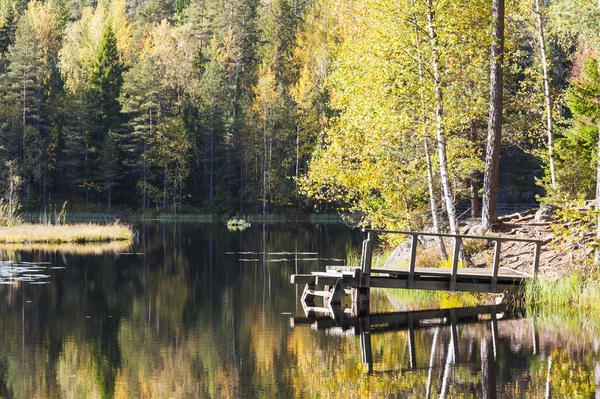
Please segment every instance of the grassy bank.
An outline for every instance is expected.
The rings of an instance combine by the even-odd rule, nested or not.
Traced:
[[[573,309],[588,310],[600,310],[600,275],[594,273],[587,275],[575,273],[570,275],[565,274],[557,278],[547,278],[541,277],[535,280],[527,282],[525,289],[525,296],[528,305],[539,307],[568,307]]]
[[[46,243],[51,244],[74,243],[85,243],[119,241],[131,241],[135,235],[131,226],[116,222],[111,224],[95,224],[89,223],[67,224],[36,224],[24,223],[11,226],[0,226],[0,244],[25,243]]]

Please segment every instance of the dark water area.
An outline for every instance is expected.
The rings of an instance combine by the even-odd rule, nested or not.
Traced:
[[[347,254],[360,248],[361,233],[339,225],[253,226],[241,232],[230,232],[223,226],[186,223],[176,224],[147,223],[139,225],[139,242],[132,247],[85,253],[52,250],[3,251],[0,258],[28,266],[28,262],[50,262],[35,266],[40,279],[31,282],[28,276],[0,285],[0,398],[309,398],[313,397],[432,398],[587,398],[600,397],[599,323],[593,318],[557,312],[528,315],[523,310],[485,309],[477,316],[460,317],[460,309],[420,321],[421,313],[397,313],[406,307],[389,292],[374,290],[369,317],[358,320],[346,315],[343,320],[306,319],[300,303],[301,288],[289,284],[290,274],[324,269],[326,265],[343,265]],[[370,362],[363,363],[367,342]],[[414,328],[406,328],[407,319]]]

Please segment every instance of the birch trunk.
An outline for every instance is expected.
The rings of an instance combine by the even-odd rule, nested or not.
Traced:
[[[597,155],[599,156],[597,165],[596,198],[596,211],[600,210],[600,122],[597,127],[598,131]],[[600,248],[596,248],[595,253],[594,259],[594,263],[596,266],[600,265]],[[600,212],[597,217],[596,238],[600,241]],[[598,7],[600,10],[600,0],[598,0]]]
[[[267,148],[267,129],[266,125],[267,117],[267,113],[266,109],[264,114],[263,129],[263,149],[264,153],[263,162],[263,214],[264,217],[266,214],[266,201],[267,179],[267,155],[268,157]]]
[[[427,120],[425,110],[425,100],[423,92],[420,90],[421,108],[421,119],[423,130],[424,144],[428,176],[428,182],[430,205],[434,233],[440,234],[439,221],[434,191],[435,193],[433,174],[433,168],[429,148],[427,126]],[[422,61],[419,43],[419,32],[417,26],[417,22],[415,17],[414,23],[417,42],[417,55],[419,63],[419,69],[418,67],[420,85],[423,86],[423,74]],[[436,238],[442,259],[446,259],[448,256],[442,237],[436,237]]]
[[[497,219],[497,197],[499,166],[500,148],[502,129],[503,87],[503,74],[502,70],[504,47],[504,0],[492,0],[492,13],[494,24],[493,39],[491,49],[490,90],[490,103],[488,129],[488,136],[485,161],[483,206],[482,213],[482,227],[488,230]]]
[[[553,132],[552,109],[549,80],[547,59],[545,45],[546,45],[545,40],[541,10],[540,4],[540,0],[535,0],[535,11],[537,15],[537,19],[538,37],[540,49],[540,54],[542,65],[544,89],[544,96],[546,112],[547,138],[549,165],[551,176],[551,181],[553,188],[556,184],[554,160],[554,150],[553,145],[554,137]]]
[[[455,209],[452,192],[450,184],[447,162],[446,139],[444,131],[443,110],[443,99],[439,66],[439,56],[437,36],[434,24],[433,0],[427,0],[427,10],[428,26],[432,55],[432,66],[435,83],[436,123],[437,144],[439,157],[439,162],[441,181],[443,189],[443,198],[446,205],[450,228],[452,234],[458,234],[458,229]]]
[[[600,123],[598,126],[598,135],[597,154],[599,158],[597,163],[596,200],[596,210],[600,210]],[[596,265],[600,265],[600,248],[595,249],[594,264]],[[600,213],[598,213],[597,219],[596,236],[597,240],[600,240]]]

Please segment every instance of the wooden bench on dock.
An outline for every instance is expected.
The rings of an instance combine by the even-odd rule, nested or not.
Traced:
[[[314,297],[322,297],[324,308],[339,303],[343,293],[352,294],[352,303],[365,303],[369,301],[369,288],[413,289],[497,293],[503,293],[509,291],[518,291],[526,280],[535,278],[538,268],[542,240],[494,236],[480,236],[387,230],[363,229],[368,234],[362,245],[361,262],[360,267],[342,266],[328,266],[325,272],[314,272],[310,274],[295,274],[291,276],[291,283],[305,285],[302,302],[306,312],[315,306]],[[411,249],[408,267],[401,269],[390,269],[372,268],[373,243],[377,234],[401,234],[411,236]],[[416,267],[418,236],[442,237],[455,239],[451,268],[422,268]],[[459,255],[463,239],[493,241],[495,246],[492,268],[459,268]],[[531,272],[523,272],[500,266],[502,242],[524,242],[533,244]]]

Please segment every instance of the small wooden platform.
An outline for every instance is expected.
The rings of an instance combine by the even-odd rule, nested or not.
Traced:
[[[413,289],[495,293],[503,293],[509,291],[518,291],[526,280],[534,278],[537,272],[542,241],[517,238],[492,236],[476,236],[381,230],[363,230],[369,234],[363,244],[360,266],[328,266],[325,272],[313,272],[309,274],[296,274],[291,276],[291,283],[305,285],[302,300],[305,309],[315,306],[314,297],[323,297],[323,306],[328,307],[334,304],[339,304],[342,294],[352,294],[352,302],[364,303],[369,301],[369,288]],[[377,233],[387,233],[412,235],[411,255],[408,268],[402,269],[383,269],[371,268],[373,243]],[[455,242],[451,268],[416,268],[418,235],[446,237],[453,238]],[[459,268],[459,256],[463,238],[491,241],[495,243],[494,263],[489,268]],[[533,244],[532,271],[527,273],[500,266],[501,243],[507,241],[527,242]]]
[[[406,269],[372,269],[370,277],[370,288],[378,288],[416,289],[429,290],[445,290],[450,291],[452,273],[451,269],[435,268],[415,268],[411,288],[409,285],[410,271]],[[500,269],[496,278],[496,283],[492,287],[492,280],[491,269],[476,269],[459,269],[456,275],[455,291],[500,293],[520,287],[525,280],[530,279],[530,277],[509,269]],[[334,286],[339,279],[345,288],[358,288],[359,279],[352,273],[342,273],[332,270],[327,272],[317,272],[309,274],[296,274],[291,276],[291,283],[296,284],[323,286]],[[319,294],[315,296],[327,297],[327,293],[317,290],[313,287],[308,288]],[[356,267],[357,272],[361,269]]]

